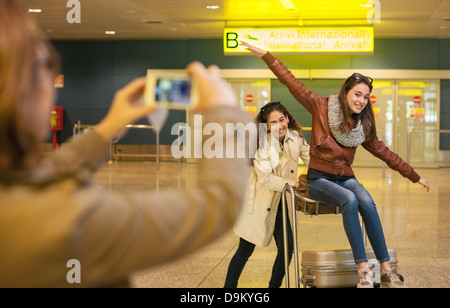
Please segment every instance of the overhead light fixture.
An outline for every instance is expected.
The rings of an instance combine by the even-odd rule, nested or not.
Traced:
[[[345,19],[339,20],[331,20],[333,19],[325,20],[291,19],[285,19],[283,20],[232,20],[226,21],[226,27],[235,28],[252,28],[256,27],[260,28],[275,27],[304,27],[335,26],[359,26],[363,24],[367,23],[366,19],[353,19],[349,20]]]
[[[208,9],[215,10],[216,10],[220,8],[220,6],[214,5],[209,5],[205,7]]]
[[[116,33],[116,31],[105,31],[105,34],[108,35],[115,35]]]
[[[43,11],[40,9],[29,9],[28,12],[33,13],[40,13]]]
[[[360,4],[360,7],[365,7],[370,8],[374,7],[374,4],[368,4],[370,3],[366,4]]]
[[[286,10],[297,10],[297,9],[294,4],[293,4],[291,0],[278,0]]]
[[[164,22],[161,20],[157,20],[147,19],[143,19],[142,22],[148,24],[161,24]]]

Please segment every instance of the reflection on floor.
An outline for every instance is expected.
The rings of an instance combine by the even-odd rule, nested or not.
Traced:
[[[432,184],[432,190],[428,193],[418,184],[413,184],[394,171],[388,169],[384,178],[380,168],[354,168],[356,176],[370,192],[377,205],[382,222],[388,247],[396,248],[400,272],[410,287],[450,287],[450,169],[418,169],[418,173]],[[134,274],[132,278],[132,285],[139,288],[156,287],[219,288],[223,286],[229,262],[237,247],[238,237],[231,231],[219,240],[193,254],[182,259]],[[155,162],[118,162],[105,165],[96,175],[95,179],[113,191],[143,190],[170,187],[177,189],[186,189],[196,180],[195,164],[179,164],[172,162],[161,162],[158,174]],[[331,215],[324,215],[312,218],[301,214],[298,219],[299,251],[306,250],[341,248],[349,248],[342,224],[341,216]],[[269,247],[257,247],[244,270],[239,282],[239,287],[267,287],[276,253],[275,244],[273,240]],[[291,286],[295,285],[292,261],[290,268]],[[303,167],[299,167],[299,174],[306,171]]]

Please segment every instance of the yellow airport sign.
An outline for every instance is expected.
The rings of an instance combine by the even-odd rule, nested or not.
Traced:
[[[374,50],[374,34],[373,27],[300,27],[296,28],[226,28],[224,31],[224,51],[225,55],[239,55],[248,54],[247,50],[238,43],[241,41],[245,41],[262,49],[273,53],[284,54],[371,54]]]

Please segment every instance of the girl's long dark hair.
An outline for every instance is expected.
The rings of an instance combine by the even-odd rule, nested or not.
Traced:
[[[360,118],[362,124],[365,136],[365,141],[369,141],[376,137],[376,129],[375,120],[372,103],[371,103],[370,99],[365,107],[360,114],[354,114],[352,117],[350,114],[346,96],[352,88],[359,84],[363,83],[367,85],[371,92],[373,88],[371,80],[368,77],[362,76],[362,78],[355,78],[355,74],[346,79],[340,90],[339,95],[339,100],[343,113],[344,119],[341,125],[341,130],[348,133],[355,128],[355,125]]]

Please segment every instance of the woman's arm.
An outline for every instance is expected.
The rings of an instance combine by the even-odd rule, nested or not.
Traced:
[[[87,182],[91,179],[92,174],[100,168],[107,158],[109,140],[115,137],[123,135],[126,131],[126,125],[133,122],[154,110],[154,107],[145,105],[139,102],[145,88],[145,78],[139,78],[131,82],[116,93],[110,108],[107,114],[101,122],[96,126],[94,131],[85,134],[64,144],[47,159],[43,161],[37,174],[38,180],[43,180],[52,181],[64,178],[73,178],[82,183]]]
[[[94,172],[95,172],[101,167],[108,157],[108,145],[100,134],[94,131],[90,131],[71,141],[63,144],[61,147],[46,159],[42,161],[38,170],[34,172],[30,180],[32,183],[35,179],[39,183],[51,182],[63,179],[71,178],[80,183],[86,183],[90,181]]]
[[[361,145],[368,151],[376,157],[382,160],[392,169],[398,172],[403,176],[409,179],[414,183],[419,183],[429,191],[431,187],[427,181],[419,176],[412,167],[408,164],[399,156],[395,153],[390,150],[385,144],[376,137],[372,140],[364,143]]]
[[[314,113],[317,105],[318,104],[327,102],[327,99],[320,96],[309,90],[302,82],[298,80],[280,60],[276,58],[270,53],[250,44],[241,41],[241,45],[246,46],[247,50],[251,51],[252,54],[257,56],[264,60],[268,66],[278,79],[282,83],[286,86],[295,99],[300,103],[312,114]]]
[[[160,263],[169,261],[197,250],[222,235],[232,227],[239,213],[244,200],[248,178],[249,160],[245,158],[214,158],[210,159],[203,157],[199,164],[198,183],[186,190],[165,189],[158,192],[131,192],[120,195],[112,195],[92,187],[83,192],[90,202],[73,231],[73,258],[77,258],[84,266],[83,272],[86,279],[91,275],[96,282],[111,282],[137,270]],[[207,70],[198,64],[189,66],[189,70],[198,83],[200,100],[198,107],[204,114],[204,123],[215,123],[223,128],[222,143],[227,148],[237,148],[237,139],[233,124],[241,123],[245,125],[251,121],[250,117],[239,108],[234,94],[225,81],[219,77],[219,71],[215,68]]]

